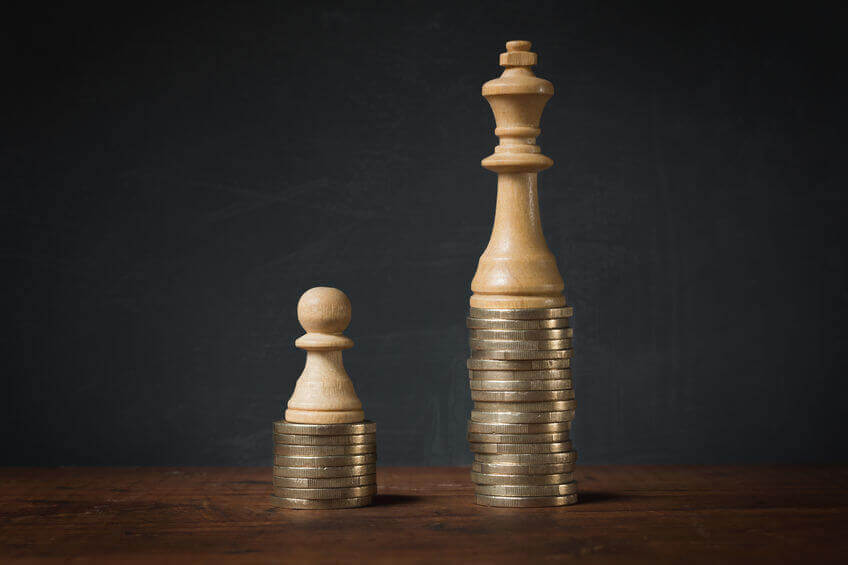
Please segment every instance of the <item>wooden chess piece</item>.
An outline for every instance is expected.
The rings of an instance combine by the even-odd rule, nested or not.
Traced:
[[[542,232],[537,187],[538,172],[551,166],[553,161],[542,154],[535,142],[540,133],[539,124],[543,108],[554,92],[553,84],[534,75],[531,69],[537,62],[537,54],[530,52],[531,43],[527,41],[510,41],[506,43],[507,52],[500,55],[500,63],[505,69],[500,77],[483,84],[482,93],[492,108],[496,122],[495,134],[501,140],[492,155],[482,160],[482,166],[498,174],[497,203],[493,230],[487,247],[480,259],[471,287],[473,294],[470,300],[471,308],[545,308],[565,306],[564,284],[553,255],[548,248]]]
[[[307,354],[305,367],[288,402],[284,420],[292,423],[325,424],[362,422],[364,418],[364,413],[351,381],[343,366],[342,351],[353,347],[353,340],[341,334],[349,325],[351,317],[351,305],[347,296],[338,289],[326,287],[316,287],[306,291],[301,297],[297,305],[298,319],[306,333],[295,341],[296,347],[306,350]]]

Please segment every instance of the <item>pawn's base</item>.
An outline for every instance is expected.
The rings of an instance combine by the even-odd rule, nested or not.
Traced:
[[[364,419],[364,410],[327,411],[290,409],[285,410],[285,420],[293,423],[316,424],[353,423],[362,422]]]

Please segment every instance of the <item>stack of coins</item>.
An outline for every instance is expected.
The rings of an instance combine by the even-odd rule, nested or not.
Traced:
[[[368,421],[353,423],[325,424],[311,424],[293,423],[283,420],[273,423],[274,459],[272,504],[279,507],[298,509],[328,509],[360,507],[370,505],[376,492],[376,423]]]
[[[468,361],[471,394],[474,405],[468,425],[468,440],[475,455],[471,476],[475,484],[476,502],[481,505],[505,507],[533,507],[569,505],[577,502],[577,485],[572,476],[577,456],[568,433],[576,410],[570,369],[572,331],[568,324],[573,310],[569,307],[529,309],[488,309],[471,307],[467,323],[470,335],[471,357]]]

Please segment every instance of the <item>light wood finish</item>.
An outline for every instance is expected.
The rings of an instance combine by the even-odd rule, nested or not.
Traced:
[[[504,509],[476,506],[468,468],[381,468],[377,471],[378,491],[372,506],[347,510],[288,511],[274,508],[269,497],[273,485],[270,468],[0,468],[0,562],[221,563],[337,563],[366,562],[370,564],[427,563],[616,563],[712,565],[801,562],[812,564],[844,563],[848,550],[848,469],[844,466],[591,466],[575,469],[581,503],[573,507]]]
[[[353,340],[341,334],[349,324],[351,317],[351,306],[348,297],[338,289],[326,287],[315,287],[304,293],[297,304],[298,319],[307,334],[294,341],[297,347],[306,350],[307,355],[305,367],[296,384],[294,392],[288,402],[285,418],[288,422],[314,424],[351,423],[364,420],[364,413],[351,381],[343,366],[342,350],[353,347]]]
[[[482,92],[493,110],[496,122],[495,134],[501,139],[493,154],[482,161],[482,166],[498,174],[497,204],[492,235],[472,281],[470,306],[480,308],[534,308],[563,306],[566,302],[563,295],[564,283],[557,267],[555,257],[548,248],[542,232],[538,197],[537,178],[538,172],[551,166],[553,161],[541,153],[535,139],[541,132],[539,124],[543,108],[554,91],[551,83],[534,75],[530,67],[536,64],[537,56],[530,51],[531,43],[526,41],[511,41],[506,44],[507,52],[500,55],[500,63],[505,69],[500,77],[484,84]]]

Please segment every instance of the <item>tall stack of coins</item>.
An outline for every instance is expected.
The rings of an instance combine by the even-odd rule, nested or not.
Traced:
[[[475,457],[471,473],[478,504],[505,507],[569,506],[577,501],[577,485],[572,476],[577,456],[568,434],[576,410],[570,369],[572,330],[568,324],[573,310],[569,307],[518,309],[492,309],[472,307],[466,324],[469,329],[471,356],[468,362],[471,394],[474,405],[468,425],[468,440]]]
[[[282,420],[273,423],[274,456],[272,504],[278,507],[300,509],[325,509],[348,508],[370,505],[376,492],[376,423],[368,421],[353,423],[325,424],[309,424],[293,423]]]

